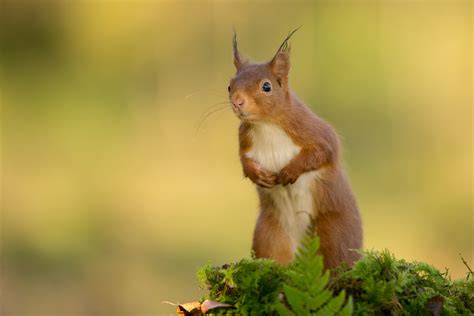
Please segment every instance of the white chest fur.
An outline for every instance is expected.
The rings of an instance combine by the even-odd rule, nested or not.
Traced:
[[[267,123],[260,123],[258,124],[254,124],[250,134],[252,139],[252,148],[246,155],[256,161],[264,168],[273,172],[278,172],[287,165],[290,160],[299,153],[300,149],[285,132],[283,129],[275,125]]]
[[[315,180],[318,175],[318,171],[313,171],[302,174],[294,184],[285,186],[279,185],[269,189],[260,188],[272,198],[280,223],[287,233],[295,252],[310,223],[311,219],[315,214],[313,214],[313,206],[314,202],[311,187],[315,185]],[[260,123],[254,125],[250,133],[252,141],[252,146],[250,151],[246,155],[257,162],[264,168],[273,172],[278,172],[290,162],[301,150],[281,128],[275,125],[266,123]]]

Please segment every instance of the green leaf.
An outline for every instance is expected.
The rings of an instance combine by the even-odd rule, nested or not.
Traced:
[[[311,288],[309,290],[313,295],[317,295],[320,292],[327,286],[329,279],[330,276],[328,270],[326,273],[321,276],[320,274],[319,277],[313,281],[313,284],[311,284]]]
[[[289,310],[285,305],[280,302],[279,302],[275,304],[274,307],[278,314],[282,316],[295,316],[296,314]]]
[[[352,297],[349,297],[348,301],[344,307],[336,314],[339,316],[351,316],[353,312],[353,304]]]
[[[345,294],[342,290],[342,292],[340,292],[338,296],[331,300],[318,311],[317,315],[327,316],[334,315],[340,310],[344,302],[345,298]]]
[[[311,236],[306,236],[303,240],[293,263],[288,272],[288,278],[283,287],[285,296],[289,306],[285,308],[285,311],[291,310],[295,315],[310,315],[314,314],[318,315],[331,316],[342,310],[345,316],[352,313],[352,305],[341,310],[345,299],[345,294],[343,290],[336,298],[327,288],[330,275],[328,270],[323,274],[323,262],[322,257],[316,255],[319,245],[319,240]],[[280,309],[285,306],[278,305]]]
[[[308,299],[307,294],[296,288],[289,286],[285,284],[283,287],[285,296],[288,302],[288,303],[294,312],[298,315],[303,315],[305,312],[305,303]]]
[[[333,294],[329,291],[326,290],[321,292],[315,297],[310,300],[308,304],[310,310],[316,310],[326,303],[327,302],[333,297]]]

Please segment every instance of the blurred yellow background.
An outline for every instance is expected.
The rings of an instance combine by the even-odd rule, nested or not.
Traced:
[[[237,120],[228,108],[209,117],[196,129],[202,115],[213,105],[226,100],[228,80],[234,75],[231,48],[232,28],[237,28],[241,52],[255,60],[269,60],[290,29],[303,25],[292,39],[292,66],[290,83],[296,92],[314,111],[333,124],[342,136],[347,169],[363,215],[366,249],[389,249],[402,259],[426,261],[443,270],[446,266],[454,278],[463,277],[466,270],[459,257],[459,253],[473,265],[472,150],[472,1],[274,1],[246,2],[206,1],[8,1],[2,1],[0,20],[2,130],[1,239],[1,315],[173,315],[173,309],[160,301],[186,302],[201,297],[194,275],[197,268],[209,262],[220,264],[248,256],[257,209],[257,197],[252,184],[242,176],[237,149]]]

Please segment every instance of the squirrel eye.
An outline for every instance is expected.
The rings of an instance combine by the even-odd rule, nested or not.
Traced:
[[[228,92],[230,92],[231,88],[230,89],[230,84],[228,87]]]
[[[272,89],[271,83],[267,81],[263,83],[262,87],[262,91],[266,92],[270,92]]]

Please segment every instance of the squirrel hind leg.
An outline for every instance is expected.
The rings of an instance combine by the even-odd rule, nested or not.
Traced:
[[[271,258],[284,265],[288,264],[293,260],[294,256],[290,240],[287,234],[281,226],[275,213],[272,209],[263,209],[260,213],[255,228],[252,248],[257,258]]]
[[[350,218],[339,212],[326,212],[319,216],[316,225],[316,230],[320,240],[320,248],[319,252],[323,255],[325,269],[331,269],[336,267],[343,263],[351,266],[360,258],[360,254],[356,251],[362,247],[362,234],[360,225],[355,225],[350,219]]]

